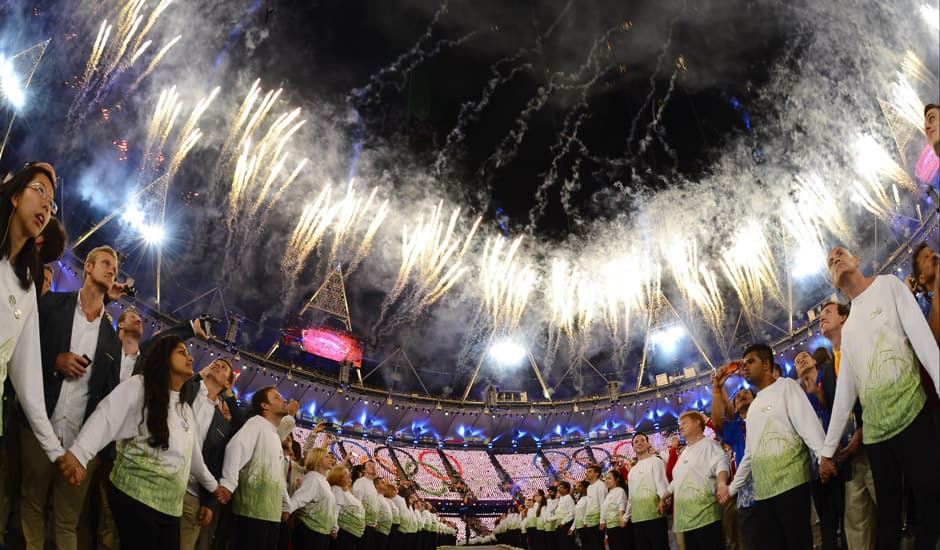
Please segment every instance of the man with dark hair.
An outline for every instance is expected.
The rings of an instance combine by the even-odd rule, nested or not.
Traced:
[[[591,536],[585,533],[584,519],[585,517],[585,508],[587,504],[587,500],[586,496],[590,484],[587,480],[583,480],[576,483],[578,498],[575,505],[575,517],[572,529],[577,534],[581,548],[588,548],[588,543]]]
[[[118,263],[117,253],[107,245],[90,250],[84,264],[83,283],[79,291],[66,293],[52,292],[43,297],[38,304],[44,392],[46,408],[55,433],[64,448],[70,448],[86,419],[118,383],[121,344],[114,331],[104,303],[105,296],[114,290]],[[51,488],[53,501],[55,540],[58,548],[76,548],[78,544],[77,529],[90,484],[87,480],[76,487],[71,486],[50,462],[32,431],[23,425],[20,442],[22,459],[21,512],[24,537],[29,549],[40,549],[44,547],[47,505]],[[91,478],[101,461],[96,458],[89,463],[86,475]]]
[[[922,387],[917,364],[919,360],[929,374],[936,391],[940,378],[940,358],[935,340],[909,289],[893,274],[866,278],[859,269],[860,260],[843,247],[836,247],[828,255],[827,264],[832,284],[852,301],[852,313],[843,326],[840,370],[830,426],[821,455],[820,472],[825,480],[835,474],[834,456],[857,396],[863,408],[864,427],[863,438],[874,479],[878,502],[877,543],[878,548],[896,548],[900,545],[902,490],[902,478],[916,480],[917,489],[914,493],[920,521],[916,527],[916,545],[922,548],[933,548],[940,535],[940,525],[935,518],[940,517],[940,470],[936,468],[937,437],[926,406],[926,396]]]
[[[555,532],[557,543],[558,550],[572,550],[575,548],[574,531],[574,525],[575,503],[571,494],[571,484],[567,481],[562,481],[558,483],[558,503],[556,511],[556,518],[558,525]]]
[[[583,548],[590,550],[604,550],[604,535],[599,529],[602,507],[608,491],[601,477],[602,470],[599,464],[592,464],[587,467],[586,480],[589,484],[585,496],[586,500],[583,519],[584,527],[582,542]]]
[[[204,463],[215,478],[221,478],[226,445],[245,420],[238,410],[237,401],[231,390],[235,379],[230,361],[220,356],[193,376],[185,384],[187,400],[193,411],[195,430],[195,438],[200,444]],[[214,495],[204,490],[194,476],[190,476],[189,484],[184,497],[183,514],[180,521],[180,549],[193,550],[201,538],[206,543],[210,540],[216,524],[213,520],[218,512],[217,501]],[[227,420],[220,409],[224,402],[233,416],[232,421]]]
[[[52,266],[47,264],[43,266],[43,273],[42,284],[39,290],[40,298],[46,295],[52,290],[52,286],[54,278],[54,270]]]
[[[235,528],[234,539],[236,549],[254,550],[275,548],[278,542],[280,522],[286,519],[289,503],[286,481],[281,468],[282,453],[281,442],[277,432],[281,419],[288,414],[287,402],[274,386],[267,386],[257,390],[251,398],[251,408],[253,415],[232,438],[226,447],[221,479],[216,494],[220,503],[225,504],[234,497],[233,510],[235,517]]]
[[[837,455],[837,461],[844,464],[845,477],[844,484],[844,511],[843,530],[848,550],[867,550],[873,547],[874,541],[876,506],[874,484],[869,464],[862,442],[862,412],[860,404],[856,399],[854,410],[854,420],[855,428],[848,443]],[[841,356],[841,336],[842,328],[850,313],[849,305],[830,300],[820,311],[820,331],[832,346],[833,356],[821,373],[821,388],[826,400],[831,419],[831,411],[834,402]]]
[[[929,307],[925,308],[929,326],[936,342],[940,345],[940,305],[938,305],[936,297],[940,294],[940,256],[925,241],[918,244],[912,252],[912,270],[909,282],[913,292],[920,294]]]
[[[793,380],[785,377],[775,378],[773,374],[774,354],[771,348],[765,344],[755,344],[745,349],[743,371],[748,383],[756,388],[757,394],[749,409],[746,421],[747,434],[745,452],[730,488],[718,486],[719,500],[724,503],[744,485],[748,475],[753,474],[755,506],[755,519],[761,539],[761,548],[803,549],[812,547],[812,529],[807,519],[810,515],[810,493],[811,459],[807,447],[818,455],[821,451],[825,434],[819,421],[799,385]]]

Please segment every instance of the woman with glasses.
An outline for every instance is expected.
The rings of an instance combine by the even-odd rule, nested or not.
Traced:
[[[35,240],[44,230],[57,209],[53,199],[56,177],[53,167],[46,163],[31,163],[0,185],[0,388],[8,373],[19,397],[19,401],[33,431],[50,461],[57,461],[66,453],[54,433],[45,408],[41,362],[37,300],[35,281],[43,275]],[[0,436],[4,432],[0,420]]]

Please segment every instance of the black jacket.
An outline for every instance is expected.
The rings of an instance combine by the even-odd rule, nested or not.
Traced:
[[[233,396],[223,397],[232,416],[231,421],[226,420],[219,408],[215,408],[211,422],[204,441],[201,442],[201,447],[203,459],[208,469],[217,479],[221,477],[226,445],[234,434],[244,423],[245,419],[237,404],[237,399]],[[200,390],[201,375],[197,373],[185,383],[182,394],[186,396],[187,403],[192,406]],[[217,502],[213,494],[200,487],[200,504],[214,509]]]
[[[51,292],[39,300],[38,307],[44,390],[47,413],[51,417],[54,411],[61,391],[63,376],[55,368],[56,356],[70,351],[72,327],[78,298],[78,292],[61,293]],[[88,399],[83,421],[87,419],[101,401],[119,383],[122,346],[112,325],[110,316],[105,312],[100,324],[95,355],[92,359]]]

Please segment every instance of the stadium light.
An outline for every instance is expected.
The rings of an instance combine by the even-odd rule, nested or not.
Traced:
[[[527,357],[527,353],[526,348],[522,345],[516,342],[509,340],[502,340],[496,342],[490,346],[489,351],[490,357],[502,366],[513,366],[518,364]]]
[[[820,248],[814,246],[800,249],[795,254],[791,271],[792,275],[796,278],[805,278],[816,274],[823,270],[826,260],[825,254]]]
[[[25,95],[24,90],[20,84],[20,80],[15,71],[11,60],[0,54],[0,92],[3,96],[14,108],[19,109],[25,104]]]
[[[143,225],[140,229],[142,238],[150,245],[159,246],[163,241],[165,234],[163,227],[155,224],[153,225]]]
[[[664,328],[654,333],[650,337],[650,344],[655,347],[666,353],[674,351],[679,341],[686,336],[686,332],[682,326],[676,324]]]

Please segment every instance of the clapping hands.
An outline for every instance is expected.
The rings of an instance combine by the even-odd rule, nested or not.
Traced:
[[[86,469],[69,450],[65,454],[56,459],[56,463],[59,468],[60,472],[70,485],[75,486],[79,486],[84,480],[86,476]]]

